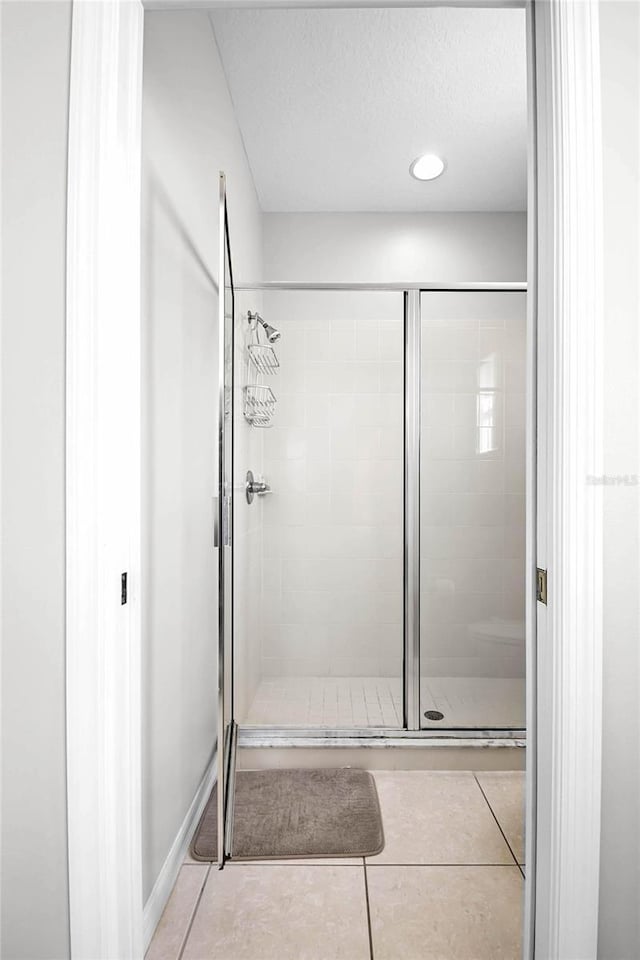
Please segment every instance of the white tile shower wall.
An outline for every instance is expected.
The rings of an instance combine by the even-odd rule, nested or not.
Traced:
[[[263,472],[263,448],[264,430],[250,426],[243,416],[243,387],[255,377],[249,364],[247,348],[252,339],[246,313],[262,311],[262,293],[237,293],[235,307],[235,342],[234,499],[234,587],[235,591],[234,618],[236,715],[241,718],[245,717],[254,698],[260,679],[260,662],[263,626],[261,611],[262,602],[263,500],[257,496],[249,506],[245,494],[245,480],[248,469],[258,476]]]
[[[278,398],[274,428],[264,431],[264,471],[275,492],[264,501],[263,638],[261,669],[264,676],[400,676],[402,657],[403,337],[403,306],[401,294],[361,293],[357,294],[270,292],[264,295],[265,317],[283,332],[278,346],[281,368],[273,387]]]
[[[511,294],[425,294],[422,303],[422,391],[421,538],[422,673],[426,676],[524,677],[524,558],[525,508],[524,495],[525,295]]]

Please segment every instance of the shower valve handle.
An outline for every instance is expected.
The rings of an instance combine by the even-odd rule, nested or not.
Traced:
[[[246,477],[246,482],[245,486],[247,503],[252,503],[254,496],[264,496],[272,492],[268,483],[261,479],[255,479],[251,470],[248,470]]]

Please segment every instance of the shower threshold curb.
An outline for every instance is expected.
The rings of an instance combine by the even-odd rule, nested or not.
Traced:
[[[481,731],[459,730],[436,731],[429,729],[419,731],[364,729],[339,730],[303,728],[245,727],[240,726],[238,746],[248,748],[295,747],[345,748],[356,747],[380,749],[399,748],[451,747],[496,748],[526,748],[526,733],[522,730]]]

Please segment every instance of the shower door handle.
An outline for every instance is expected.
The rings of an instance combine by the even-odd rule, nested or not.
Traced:
[[[213,538],[214,548],[218,548],[220,545],[219,513],[219,497],[217,496],[212,497],[213,513]]]
[[[223,499],[222,532],[220,529],[220,496],[212,496],[213,508],[213,533],[214,547],[229,546],[231,542],[231,498],[226,496]]]
[[[214,547],[226,546],[230,546],[231,542],[231,499],[228,495],[223,497],[222,530],[220,528],[220,496],[212,496],[213,508],[213,533]]]
[[[223,546],[231,546],[231,495],[224,495],[223,501],[221,541]]]

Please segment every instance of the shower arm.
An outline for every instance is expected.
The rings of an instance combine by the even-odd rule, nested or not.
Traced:
[[[259,327],[261,325],[266,335],[268,344],[272,345],[282,338],[280,332],[274,327],[263,319],[257,311],[255,312],[248,311],[247,317],[251,329],[256,331],[256,336],[259,343]]]
[[[260,327],[263,326],[264,322],[258,312],[247,311],[247,318],[251,332],[255,332],[257,342],[260,343]]]

